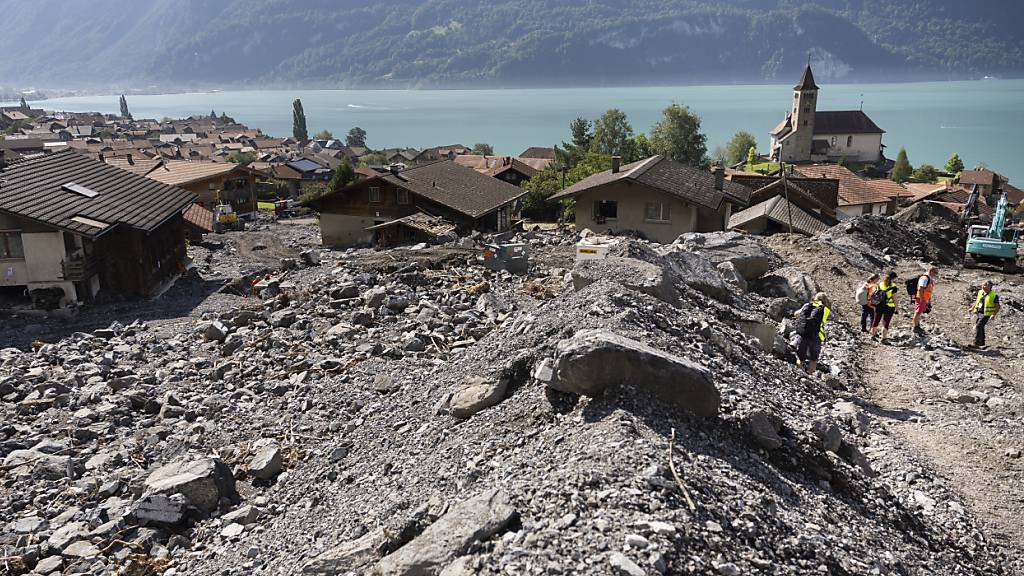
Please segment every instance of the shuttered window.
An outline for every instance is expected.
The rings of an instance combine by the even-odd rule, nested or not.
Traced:
[[[0,259],[24,259],[24,254],[22,240],[20,232],[12,231],[0,232]]]

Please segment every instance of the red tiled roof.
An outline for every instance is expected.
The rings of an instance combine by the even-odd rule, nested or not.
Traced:
[[[866,204],[885,203],[894,199],[897,195],[910,196],[909,192],[901,186],[889,180],[863,178],[843,166],[835,165],[800,165],[795,169],[805,176],[815,178],[833,178],[839,180],[839,206],[849,206]]]

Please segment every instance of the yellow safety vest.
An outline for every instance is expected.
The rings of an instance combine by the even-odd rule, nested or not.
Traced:
[[[994,290],[990,290],[988,294],[985,294],[984,290],[979,290],[974,308],[975,312],[982,313],[986,316],[990,317],[995,315],[998,309],[998,305],[996,301],[997,295]],[[984,298],[984,306],[981,305]]]
[[[819,333],[818,335],[821,342],[825,343],[825,325],[828,318],[830,314],[830,308],[819,301],[812,302],[812,306],[817,307],[823,307],[823,311],[822,318],[819,328]]]
[[[882,291],[885,295],[886,300],[883,304],[884,307],[891,308],[897,308],[894,300],[894,296],[897,291],[897,285],[894,283],[887,283],[883,281],[880,285],[878,289]]]

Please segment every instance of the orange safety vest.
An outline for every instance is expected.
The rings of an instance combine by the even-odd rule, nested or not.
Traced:
[[[934,280],[930,276],[926,274],[918,278],[919,283],[921,277],[928,277],[928,284],[926,288],[921,288],[918,285],[918,293],[917,297],[920,301],[925,302],[929,302],[934,290]]]

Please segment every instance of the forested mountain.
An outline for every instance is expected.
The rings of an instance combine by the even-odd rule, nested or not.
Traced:
[[[1024,36],[1017,27],[1024,14],[1022,0],[653,0],[510,0],[492,3],[479,0],[31,0],[0,0],[3,32],[0,37],[0,85],[36,85],[47,87],[128,86],[284,86],[391,87],[539,86],[789,81],[796,76],[809,55],[821,80],[892,80],[1024,75]]]

